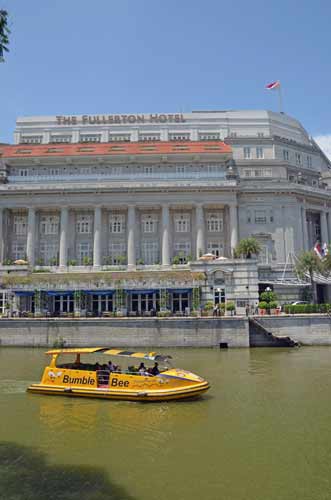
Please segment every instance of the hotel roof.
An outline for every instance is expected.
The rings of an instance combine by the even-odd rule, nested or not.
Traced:
[[[44,157],[90,156],[135,155],[152,155],[159,154],[163,155],[172,154],[217,154],[228,154],[232,152],[231,146],[221,141],[158,141],[152,142],[136,142],[126,143],[122,142],[58,144],[25,144],[5,146],[0,146],[0,157],[5,158]]]

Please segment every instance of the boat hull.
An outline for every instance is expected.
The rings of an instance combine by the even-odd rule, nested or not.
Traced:
[[[115,400],[140,401],[156,402],[197,398],[207,391],[210,387],[207,381],[202,382],[202,383],[191,386],[165,390],[130,391],[120,390],[116,391],[109,388],[100,388],[94,389],[90,388],[86,389],[79,387],[68,387],[40,384],[33,384],[28,387],[28,391],[34,393],[72,397],[82,397]]]

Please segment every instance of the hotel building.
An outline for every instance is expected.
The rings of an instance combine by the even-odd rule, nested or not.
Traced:
[[[293,272],[294,256],[312,248],[317,240],[329,243],[331,236],[330,162],[299,122],[286,114],[267,111],[198,111],[183,114],[94,115],[17,118],[13,145],[0,145],[0,278],[2,282],[0,296],[0,313],[9,307],[15,311],[63,314],[77,310],[98,315],[116,310],[132,314],[153,314],[161,309],[184,315],[209,300],[214,302],[233,301],[239,313],[256,304],[259,292],[269,286],[279,293],[283,302],[300,298],[304,288]],[[262,250],[257,260],[233,259],[233,252],[239,241],[251,235],[260,242]],[[319,300],[328,299],[328,286],[319,286]],[[218,257],[214,261],[200,259],[207,252]]]

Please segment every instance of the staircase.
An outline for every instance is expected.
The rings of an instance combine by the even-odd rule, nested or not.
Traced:
[[[256,318],[250,317],[249,320],[249,339],[250,347],[295,347],[299,345],[299,344],[288,336],[283,336],[275,335],[271,332],[266,329]]]

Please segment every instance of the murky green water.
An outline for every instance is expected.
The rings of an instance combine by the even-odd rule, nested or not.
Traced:
[[[203,499],[208,500],[322,500],[331,498],[331,348],[261,349],[220,351],[216,349],[167,349],[175,357],[176,365],[199,373],[211,382],[213,388],[199,401],[148,404],[76,399],[28,394],[24,391],[30,382],[39,380],[45,357],[41,349],[0,348],[0,498],[8,500],[69,499],[92,500],[96,499],[177,500]]]

